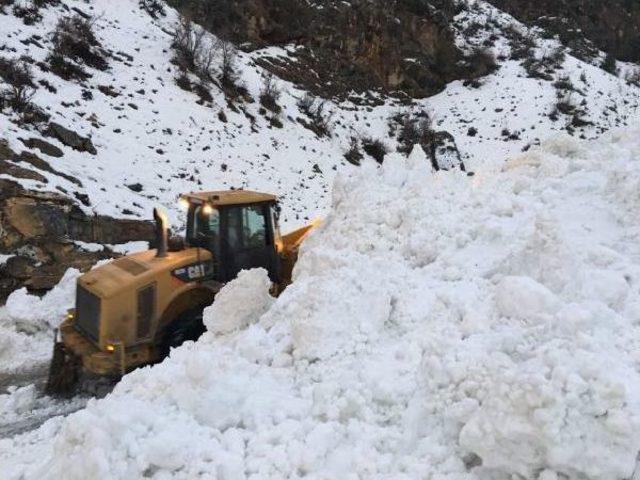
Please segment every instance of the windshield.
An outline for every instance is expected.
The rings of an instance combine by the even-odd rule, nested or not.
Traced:
[[[217,209],[209,207],[204,207],[200,205],[196,205],[191,210],[191,214],[189,219],[188,232],[188,240],[191,245],[199,246],[216,251],[219,243],[220,231],[220,214]]]

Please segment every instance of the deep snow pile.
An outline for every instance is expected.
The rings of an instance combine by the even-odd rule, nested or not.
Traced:
[[[75,269],[69,269],[56,287],[46,294],[42,298],[29,294],[25,288],[14,291],[8,298],[5,306],[0,307],[0,375],[25,370],[46,362],[50,359],[53,339],[53,331],[63,320],[68,308],[72,306],[75,300],[76,279],[81,273]]]
[[[586,144],[562,136],[505,164],[501,172],[488,169],[471,178],[458,173],[430,174],[423,153],[415,151],[408,160],[394,155],[379,168],[368,164],[351,178],[340,178],[334,188],[332,211],[319,231],[306,242],[291,286],[274,302],[265,295],[268,285],[263,270],[249,271],[227,286],[206,314],[207,325],[218,333],[207,332],[200,341],[178,348],[164,363],[129,374],[108,397],[63,420],[55,419],[29,435],[0,441],[0,470],[5,478],[171,478],[264,479],[298,478],[489,479],[526,478],[619,479],[632,477],[640,444],[640,376],[638,372],[640,301],[640,131],[635,130]],[[235,317],[234,303],[243,314]]]

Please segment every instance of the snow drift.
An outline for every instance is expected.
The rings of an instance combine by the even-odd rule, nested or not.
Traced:
[[[380,167],[368,164],[349,178],[339,178],[334,188],[332,210],[321,228],[306,241],[290,287],[273,303],[263,270],[245,272],[221,292],[220,301],[205,312],[209,331],[198,341],[176,349],[164,363],[128,374],[111,395],[64,419],[51,421],[36,432],[0,441],[0,468],[6,478],[117,478],[314,479],[385,478],[492,479],[523,478],[620,479],[633,476],[640,444],[640,376],[638,372],[640,301],[640,252],[639,235],[640,131],[631,131],[586,144],[561,137],[506,163],[501,171],[487,169],[470,178],[460,173],[431,173],[423,153],[416,149],[409,159],[393,155]]]
[[[49,361],[52,349],[53,329],[57,327],[75,301],[76,278],[81,274],[77,269],[68,269],[58,285],[41,298],[35,295],[29,294],[25,288],[14,291],[7,300],[6,305],[0,308],[0,374],[27,370]]]

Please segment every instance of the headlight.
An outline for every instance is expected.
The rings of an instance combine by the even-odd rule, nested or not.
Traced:
[[[182,197],[178,200],[178,201],[180,208],[184,210],[184,211],[188,210],[190,205],[188,200]]]

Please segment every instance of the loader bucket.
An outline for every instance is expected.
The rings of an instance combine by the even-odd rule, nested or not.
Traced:
[[[80,361],[78,357],[71,352],[65,347],[64,343],[55,341],[54,344],[52,360],[50,364],[48,380],[45,389],[45,393],[50,396],[65,397],[72,396],[75,392],[76,386],[78,382]]]

